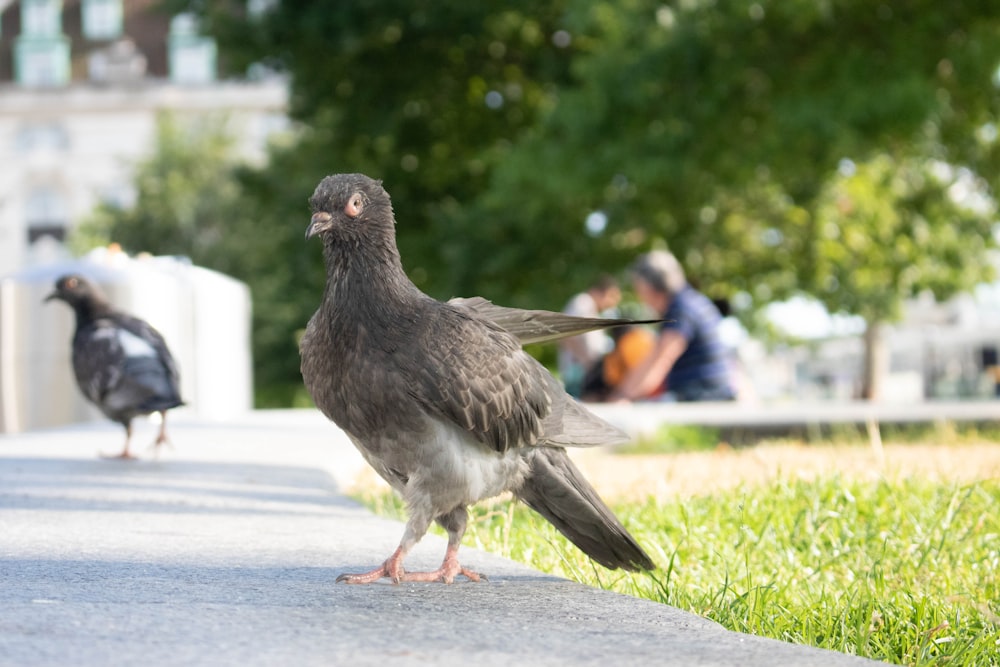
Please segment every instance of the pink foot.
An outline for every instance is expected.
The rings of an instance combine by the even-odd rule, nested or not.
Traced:
[[[461,566],[456,560],[452,563],[445,563],[439,569],[429,572],[423,572],[403,573],[401,581],[410,581],[437,582],[449,584],[453,583],[456,576],[461,575],[473,582],[479,582],[487,578],[485,576]]]
[[[344,573],[337,577],[336,583],[359,584],[365,584],[375,582],[382,578],[389,578],[395,583],[399,583],[404,573],[402,566],[403,555],[401,549],[398,548],[382,565],[368,572],[355,574]]]
[[[363,584],[372,583],[384,577],[391,577],[384,565],[368,572],[352,574],[347,573],[341,574],[336,578],[336,583],[359,584]]]
[[[406,573],[402,567],[402,553],[398,550],[379,567],[368,572],[355,574],[341,574],[336,578],[336,583],[361,584],[372,583],[382,578],[388,578],[397,584],[403,581],[452,583],[457,575],[461,575],[476,583],[487,578],[480,574],[461,566],[456,557],[451,556],[447,557],[440,568],[431,572],[418,572]]]

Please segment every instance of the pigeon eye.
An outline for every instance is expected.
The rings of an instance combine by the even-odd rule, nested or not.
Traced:
[[[76,288],[78,284],[78,280],[75,278],[69,278],[66,282],[66,287],[70,289],[72,289]]]
[[[352,218],[357,217],[362,211],[364,204],[363,200],[360,194],[354,194],[344,208],[345,214]]]

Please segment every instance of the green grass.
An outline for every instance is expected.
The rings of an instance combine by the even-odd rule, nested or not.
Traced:
[[[913,479],[865,482],[830,476],[813,482],[785,481],[670,502],[616,505],[613,509],[662,567],[654,573],[627,574],[597,567],[541,519],[521,505],[500,501],[481,504],[475,511],[464,543],[503,555],[551,573],[593,585],[687,609],[735,630],[906,665],[1000,665],[1000,485],[995,480],[957,487]],[[379,513],[403,517],[403,509],[395,496],[380,494],[362,498]]]
[[[634,442],[615,448],[617,454],[667,454],[691,451],[707,451],[717,448],[722,440],[737,446],[785,443],[819,445],[869,445],[870,437],[864,424],[833,423],[818,426],[788,428],[784,434],[766,431],[757,432],[751,429],[725,429],[700,425],[668,424],[661,426],[654,432],[640,435]],[[972,422],[957,423],[949,420],[896,424],[892,423],[880,425],[880,434],[883,441],[898,444],[910,444],[1000,442],[1000,425],[995,422],[982,423]]]

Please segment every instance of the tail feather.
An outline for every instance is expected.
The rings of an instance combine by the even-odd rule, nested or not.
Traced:
[[[623,568],[631,571],[655,569],[655,564],[605,504],[575,466],[564,449],[541,447],[532,451],[529,457],[530,471],[523,484],[515,495],[550,522],[565,536],[590,557],[609,569]]]

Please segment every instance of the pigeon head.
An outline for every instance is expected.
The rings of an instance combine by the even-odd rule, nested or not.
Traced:
[[[46,297],[44,301],[61,300],[72,306],[96,300],[104,300],[103,295],[96,286],[80,275],[73,274],[60,277],[55,284],[55,290]]]
[[[389,194],[382,188],[381,181],[372,179],[362,174],[338,174],[326,177],[319,184],[309,202],[313,214],[306,232],[306,239],[319,235],[326,242],[335,241],[360,240],[366,237],[383,237],[388,233],[390,237],[394,236],[394,219]]]
[[[54,291],[47,296],[43,301],[62,300],[75,310],[79,318],[86,320],[93,318],[103,312],[111,310],[111,306],[99,288],[78,273],[61,276],[56,282]]]

